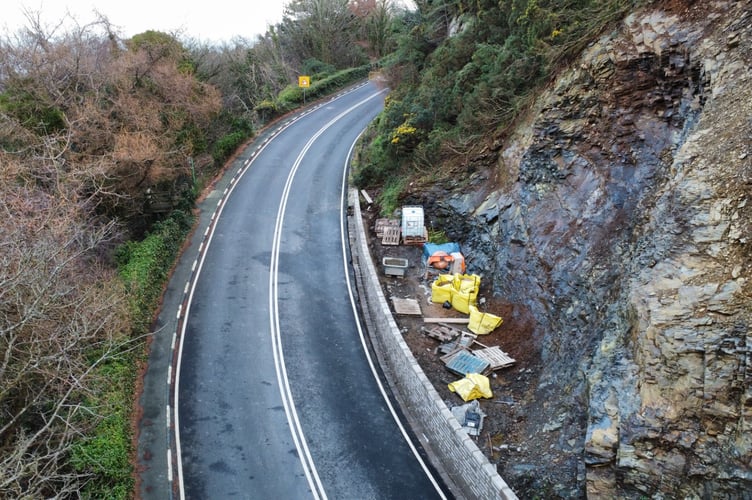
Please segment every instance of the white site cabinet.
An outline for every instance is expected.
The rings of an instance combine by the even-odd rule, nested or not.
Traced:
[[[402,207],[402,216],[401,233],[403,238],[418,237],[422,237],[424,233],[424,214],[422,206],[407,205]]]

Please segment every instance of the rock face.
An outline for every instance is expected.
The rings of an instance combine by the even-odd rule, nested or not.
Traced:
[[[550,419],[528,418],[529,435],[548,431],[556,448],[573,450],[580,465],[578,477],[555,479],[576,486],[567,493],[595,498],[652,497],[740,498],[752,491],[752,297],[751,292],[752,146],[752,1],[674,2],[664,10],[646,10],[631,15],[615,31],[589,47],[575,66],[561,75],[548,92],[539,99],[530,119],[499,145],[497,171],[474,177],[475,189],[449,195],[415,199],[451,237],[461,242],[470,270],[493,282],[493,293],[529,308],[534,313],[545,370],[539,373],[534,397],[528,402],[530,415],[544,407]],[[522,469],[531,476],[557,465],[542,463]],[[501,473],[514,484],[515,468]]]

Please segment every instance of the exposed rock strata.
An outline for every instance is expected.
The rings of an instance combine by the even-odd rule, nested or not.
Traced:
[[[637,497],[739,497],[752,490],[752,404],[750,224],[752,217],[752,62],[752,6],[751,2],[691,2],[668,11],[652,10],[630,15],[616,32],[591,45],[574,68],[562,74],[538,104],[529,121],[499,147],[495,185],[477,173],[472,180],[480,190],[412,201],[424,203],[432,217],[463,245],[471,271],[493,278],[494,293],[530,308],[538,321],[538,335],[546,370],[539,374],[535,399],[529,403],[529,434],[548,432],[555,447],[573,454],[581,464],[579,476],[556,478],[542,459],[534,466],[501,471],[514,485],[514,475],[547,473],[572,491],[594,498]]]

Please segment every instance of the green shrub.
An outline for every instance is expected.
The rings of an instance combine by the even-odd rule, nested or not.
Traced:
[[[303,62],[301,70],[303,74],[308,75],[314,75],[321,76],[332,73],[336,72],[336,68],[331,64],[325,63],[319,60],[314,58],[310,58]]]
[[[51,134],[64,129],[66,125],[64,112],[48,99],[23,87],[21,82],[19,87],[9,86],[0,96],[0,110],[16,119],[21,125],[41,135]]]
[[[249,136],[246,132],[240,131],[236,131],[225,135],[222,137],[214,144],[212,156],[217,162],[221,163],[232,155],[237,149]]]
[[[130,459],[132,454],[131,437],[131,419],[132,397],[135,392],[136,366],[137,359],[133,352],[127,352],[101,365],[92,376],[98,381],[96,390],[87,402],[88,407],[95,409],[96,413],[103,416],[90,436],[82,439],[74,444],[71,453],[71,464],[77,472],[92,474],[92,479],[86,485],[81,494],[83,498],[128,499],[134,489],[133,471]]]
[[[309,100],[322,97],[353,83],[367,77],[372,68],[371,64],[358,67],[342,70],[322,78],[318,77],[312,77],[309,88],[305,89],[305,94],[302,88],[298,87],[297,81],[293,84],[289,85],[278,94],[276,102],[277,112],[282,113],[292,110],[304,103],[304,99]]]
[[[378,202],[381,208],[381,215],[388,218],[401,205],[400,201],[400,197],[404,189],[405,183],[405,179],[400,177],[394,177],[385,184],[382,191],[378,197]]]
[[[385,72],[390,78],[393,89],[383,112],[377,121],[369,162],[364,162],[356,177],[363,183],[388,179],[384,174],[393,170],[395,161],[403,168],[438,167],[442,152],[457,149],[439,142],[446,137],[476,137],[480,134],[492,134],[509,126],[561,63],[573,58],[588,43],[633,7],[646,2],[638,0],[575,0],[567,2],[553,2],[542,0],[513,0],[506,2],[458,0],[421,3],[417,19],[404,19],[412,27],[398,38],[397,50],[383,61]],[[451,36],[447,35],[448,19],[460,19],[461,30]],[[397,151],[382,155],[386,145],[398,146]]]
[[[190,229],[193,221],[192,215],[183,211],[174,211],[168,218],[155,224],[152,232],[144,239],[138,242],[130,241],[119,247],[116,255],[120,275],[128,290],[137,331],[146,331],[156,308],[169,272]]]

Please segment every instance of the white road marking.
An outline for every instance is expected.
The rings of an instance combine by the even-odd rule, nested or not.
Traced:
[[[341,193],[341,209],[340,222],[343,262],[343,268],[354,317],[365,355],[367,359],[373,375],[385,401],[401,433],[427,476],[442,499],[447,499],[436,479],[420,455],[393,406],[382,383],[370,354],[368,346],[360,320],[348,269],[346,245],[349,238],[344,224],[347,216],[345,212],[347,192],[347,166],[358,138],[356,138],[349,150],[343,169],[343,173]]]
[[[173,410],[174,414],[175,450],[177,466],[177,487],[180,500],[185,500],[185,489],[182,465],[182,454],[180,438],[179,411],[179,390],[183,348],[184,342],[181,340],[178,346],[177,363],[175,373],[175,381],[173,390],[174,398],[174,405]],[[192,269],[193,275],[193,280],[189,295],[186,302],[185,319],[181,324],[180,338],[184,339],[187,327],[187,319],[190,312],[191,304],[198,280],[200,274],[209,248],[214,236],[214,230],[217,224],[210,224],[205,233],[205,252],[197,260],[198,264],[197,268],[195,261]],[[354,109],[382,93],[384,91],[380,91],[348,109],[337,117],[316,134],[316,138],[325,130],[335,122]],[[306,467],[303,466],[305,473],[315,498],[327,498],[323,489],[320,485],[320,481],[315,471],[310,475],[316,477],[316,483],[319,485],[322,497],[319,497]],[[254,153],[259,153],[268,146],[270,140],[274,138],[287,128],[287,126],[281,128],[263,141],[262,145],[258,146]],[[220,217],[225,205],[221,203],[221,198],[218,207],[212,215],[210,220],[213,222]],[[252,164],[257,157],[257,154],[253,159],[249,160],[247,166],[239,170],[237,176],[239,181]],[[169,480],[172,484],[172,468],[171,449],[168,449],[168,472]],[[229,198],[239,182],[232,185],[224,198]],[[283,205],[286,205],[286,195],[284,201],[280,204],[280,208],[284,214]],[[177,317],[179,318],[182,310],[182,304],[180,304]],[[305,149],[306,152],[315,138],[308,143]],[[286,384],[286,392],[290,394],[289,384]],[[300,425],[295,416],[297,429],[300,429]],[[301,118],[299,117],[290,122],[291,125]],[[174,337],[172,349],[174,353],[175,345],[175,339]],[[286,382],[286,371],[282,370],[285,380]],[[293,423],[290,421],[288,413],[288,422],[292,427]],[[297,170],[298,161],[293,168]],[[310,461],[310,455],[307,451],[306,445],[306,452]],[[277,317],[276,326],[278,332],[278,319]],[[276,291],[276,275],[274,281]],[[279,226],[281,229],[281,220],[279,220]],[[278,380],[280,369],[278,366]],[[310,113],[304,113],[301,117]],[[286,188],[286,194],[290,190]],[[275,245],[279,241],[275,239]],[[275,295],[275,307],[277,301]],[[295,440],[295,434],[293,431],[293,437]],[[280,391],[283,391],[281,384]],[[284,407],[287,413],[287,406]],[[301,451],[298,447],[299,455]],[[270,302],[272,297],[270,293]]]

